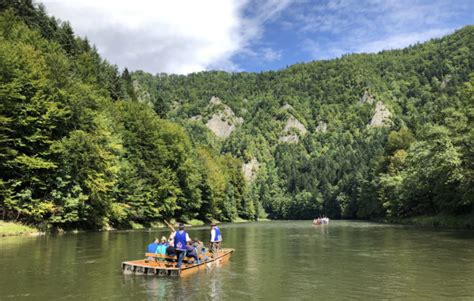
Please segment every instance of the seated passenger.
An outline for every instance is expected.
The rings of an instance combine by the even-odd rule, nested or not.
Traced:
[[[150,253],[156,253],[158,247],[159,239],[157,238],[155,238],[154,242],[150,244],[147,247],[147,251],[145,252]],[[149,260],[153,260],[155,258],[151,257],[146,258]]]
[[[200,262],[200,261],[197,255],[197,251],[195,247],[191,244],[188,241],[186,248],[186,257],[189,257],[193,258],[195,263],[199,264]]]
[[[208,258],[206,255],[205,257],[206,249],[203,242],[199,240],[195,239],[193,243],[194,248],[195,246],[196,254],[200,260],[202,260],[206,261]]]
[[[175,256],[176,254],[174,246],[170,243],[168,247],[166,249],[166,255],[171,256]],[[165,259],[168,261],[176,261],[173,259]]]
[[[160,242],[158,238],[155,238],[154,242],[150,243],[147,248],[147,253],[155,253],[159,243]]]
[[[204,247],[203,243],[198,240],[199,239],[195,239],[192,244],[192,245],[195,249],[196,251],[196,253],[199,257],[203,252],[203,247]]]
[[[163,236],[161,239],[160,243],[157,246],[155,254],[162,255],[166,255],[166,251],[169,245],[168,245],[166,237]],[[156,259],[161,260],[166,260],[163,258],[159,258],[159,257]]]
[[[155,254],[166,255],[166,249],[167,249],[169,245],[165,236],[164,235],[161,239],[161,241],[158,246]]]

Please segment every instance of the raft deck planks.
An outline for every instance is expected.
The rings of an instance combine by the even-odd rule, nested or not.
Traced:
[[[182,268],[176,268],[176,263],[167,261],[155,260],[149,260],[145,259],[139,260],[122,262],[122,269],[124,274],[150,275],[161,276],[178,276],[183,277],[207,268],[211,265],[219,265],[227,262],[234,251],[234,249],[221,249],[213,259],[210,254],[208,261],[203,261],[199,264],[189,263],[183,263]],[[164,256],[162,258],[174,258],[176,257]],[[161,257],[160,255],[155,257]]]

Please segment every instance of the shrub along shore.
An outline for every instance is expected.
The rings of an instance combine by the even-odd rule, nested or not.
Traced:
[[[389,218],[381,220],[376,221],[389,224],[395,224],[410,225],[418,227],[427,228],[455,229],[474,229],[474,214],[465,214],[467,215],[455,216],[447,215],[425,216],[420,216],[408,218]]]
[[[20,223],[12,222],[6,222],[0,221],[0,237],[9,236],[14,236],[23,235],[27,236],[40,235],[42,232],[37,229]]]

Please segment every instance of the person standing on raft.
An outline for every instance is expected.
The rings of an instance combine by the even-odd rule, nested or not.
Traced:
[[[170,235],[170,239],[173,239],[174,243],[174,246],[177,258],[177,268],[180,268],[182,264],[184,258],[186,254],[187,246],[187,242],[191,242],[191,240],[188,234],[184,229],[184,225],[185,224],[181,223],[179,225],[179,229]]]
[[[210,239],[210,246],[211,252],[215,254],[220,248],[222,240],[222,236],[219,228],[213,223],[211,223],[210,226],[211,226]]]

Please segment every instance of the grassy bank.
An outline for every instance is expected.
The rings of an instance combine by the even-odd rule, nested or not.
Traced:
[[[24,235],[32,235],[39,234],[39,233],[38,229],[33,228],[29,226],[24,225],[20,223],[10,222],[6,222],[0,221],[0,237],[3,236]]]
[[[411,225],[415,226],[433,228],[461,229],[474,229],[474,213],[469,214],[455,216],[449,215],[423,216],[414,217],[406,218],[387,218],[382,220],[378,220],[379,222],[397,224]]]

